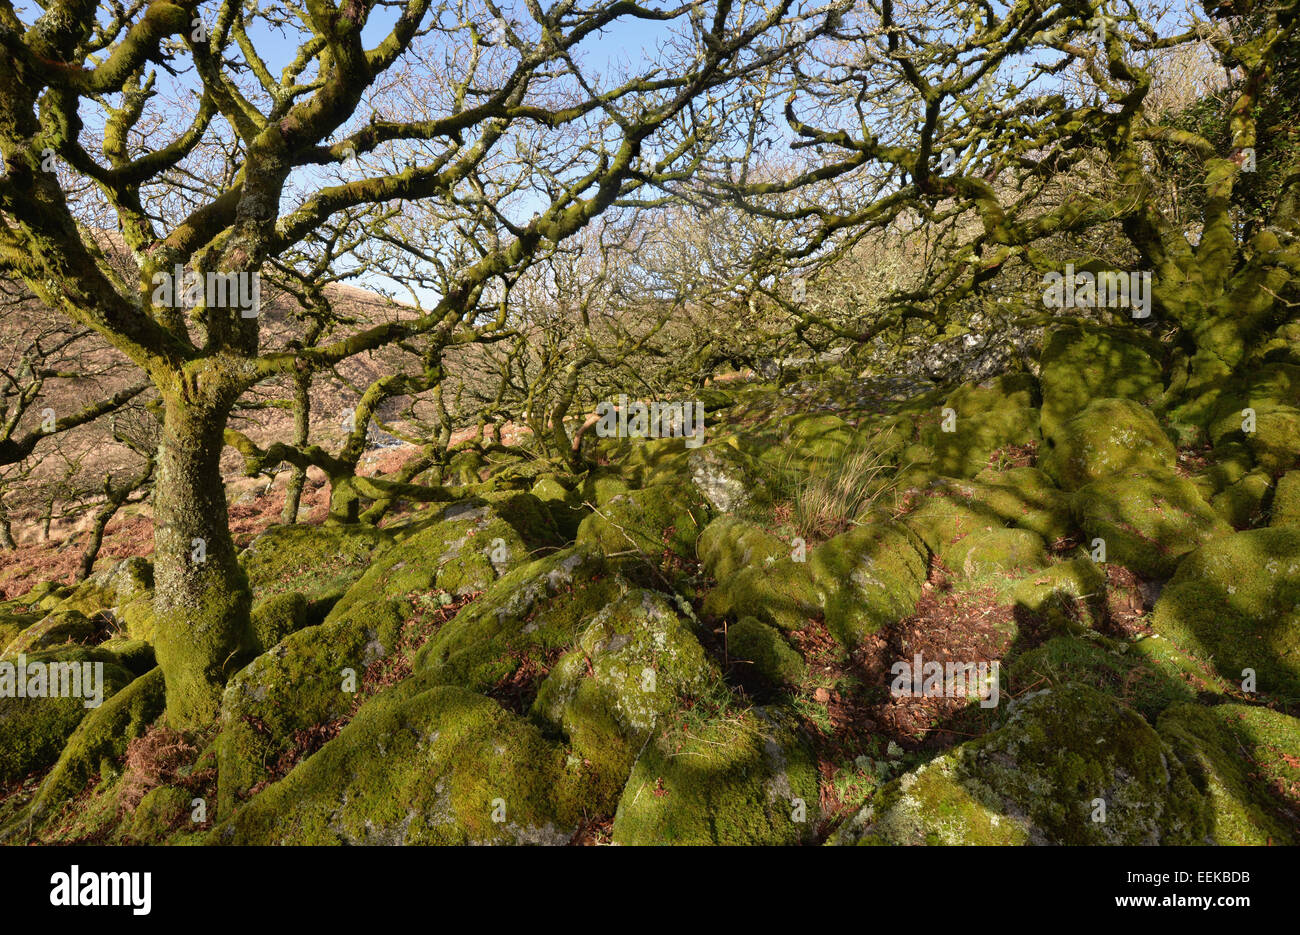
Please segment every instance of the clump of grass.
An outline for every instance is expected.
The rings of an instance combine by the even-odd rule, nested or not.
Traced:
[[[774,515],[778,523],[792,527],[798,535],[809,541],[824,541],[856,525],[859,517],[876,507],[892,491],[895,466],[889,459],[887,446],[877,444],[874,436],[862,444],[849,447],[828,461],[815,464],[811,469],[793,454],[787,455],[768,481],[776,493]]]

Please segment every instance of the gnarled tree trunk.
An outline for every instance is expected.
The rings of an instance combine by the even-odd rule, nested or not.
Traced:
[[[215,719],[224,682],[247,658],[254,646],[250,624],[251,593],[230,535],[224,486],[219,465],[228,408],[166,398],[163,431],[158,456],[158,475],[155,488],[155,651],[166,681],[167,719],[175,728],[205,726]]]

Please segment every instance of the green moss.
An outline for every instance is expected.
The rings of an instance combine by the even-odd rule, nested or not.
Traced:
[[[1216,402],[1209,421],[1209,435],[1215,443],[1238,442],[1249,448],[1257,465],[1274,475],[1296,466],[1300,453],[1300,367],[1285,363],[1274,363],[1248,369],[1225,385]],[[1242,413],[1248,409],[1254,412],[1254,431],[1247,431],[1246,418]]]
[[[1108,327],[1081,322],[1055,326],[1045,337],[1040,363],[1043,434],[1051,437],[1074,415],[1095,400],[1112,397],[1130,399],[1148,408],[1158,407],[1164,392],[1159,344],[1132,328]]]
[[[964,576],[971,580],[985,580],[991,577],[1004,578],[1010,572],[1038,569],[1048,565],[1043,538],[1028,529],[996,528],[991,530],[976,532],[971,537],[970,547],[967,551],[961,569]]]
[[[652,738],[638,759],[620,800],[613,827],[614,843],[635,845],[691,845],[792,844],[811,840],[818,820],[818,779],[815,761],[789,715],[776,709],[754,709],[730,717],[718,718]]]
[[[951,431],[945,431],[942,410],[936,418],[925,419],[920,435],[921,443],[935,454],[929,462],[937,473],[954,477],[970,478],[984,470],[995,450],[1014,445],[1036,444],[1040,439],[1038,410],[1034,403],[1036,383],[1028,373],[1001,376],[978,384],[968,383],[954,391],[944,402],[942,409],[952,409]]]
[[[416,693],[399,687],[371,699],[337,737],[214,829],[212,841],[227,844],[486,844],[565,843],[578,827],[585,779],[582,768],[571,764],[562,746],[546,741],[537,729],[489,699],[449,686]]]
[[[1017,607],[1040,618],[1049,632],[1073,632],[1101,625],[1105,602],[1106,578],[1095,562],[1087,558],[1079,558],[1055,564],[1020,581],[1011,593],[1011,599]]]
[[[295,746],[295,737],[344,717],[352,711],[367,667],[390,654],[396,646],[403,618],[394,602],[387,605],[388,615],[368,618],[364,608],[353,608],[357,613],[293,632],[231,677],[221,699],[221,729],[218,738],[219,773],[217,813],[225,816],[244,792],[268,778],[277,761]]]
[[[1028,832],[1023,823],[1002,814],[978,798],[959,781],[957,774],[958,760],[944,757],[924,765],[884,788],[875,801],[832,837],[831,844],[952,846],[957,845],[1006,846],[1027,844]]]
[[[62,611],[76,611],[88,617],[126,605],[142,598],[148,599],[152,598],[153,580],[152,567],[148,561],[139,557],[132,557],[115,563],[91,575],[84,581],[77,585],[56,608]]]
[[[853,647],[883,626],[897,621],[913,612],[927,574],[927,559],[924,546],[905,526],[890,521],[868,523],[835,537],[813,550],[809,562],[815,585],[820,596],[828,630],[846,646]]]
[[[736,619],[743,616],[751,616],[784,630],[796,630],[804,626],[809,619],[822,616],[821,597],[807,562],[796,562],[788,556],[771,563],[764,561],[747,566],[727,577],[721,578],[705,598],[703,612],[707,617]]]
[[[1205,681],[1187,677],[1197,669],[1189,658],[1173,659],[1166,641],[1148,639],[1135,644],[1093,636],[1087,639],[1064,636],[1056,637],[1012,660],[1006,670],[1011,693],[1018,695],[1050,686],[1059,688],[1071,683],[1084,684],[1113,696],[1151,721],[1162,711],[1174,704],[1193,701],[1211,686]]]
[[[306,598],[296,592],[287,592],[273,596],[255,607],[251,615],[251,623],[259,651],[263,652],[273,646],[288,635],[306,625],[308,604]]]
[[[690,453],[684,438],[638,439],[627,439],[627,446],[618,462],[621,473],[631,487],[643,487],[657,484],[682,482],[688,472],[687,458]]]
[[[82,613],[76,610],[56,610],[45,616],[42,620],[25,628],[0,654],[1,659],[12,659],[23,653],[30,653],[68,643],[82,643],[92,638],[98,630],[97,626]]]
[[[98,648],[104,651],[111,652],[120,664],[137,676],[143,675],[157,665],[153,647],[145,640],[117,637],[104,642]]]
[[[629,493],[632,488],[625,482],[621,476],[604,470],[597,470],[588,475],[582,486],[582,500],[601,508],[614,498]]]
[[[338,525],[316,526],[296,524],[285,526],[273,526],[256,538],[240,556],[240,561],[249,579],[255,605],[275,595],[295,591],[310,600],[341,596],[347,589],[391,543],[391,537],[383,531],[364,525]]]
[[[1153,624],[1156,630],[1195,654],[1213,659],[1216,670],[1230,681],[1240,682],[1247,667],[1256,671],[1259,691],[1300,699],[1300,528],[1274,527],[1236,533],[1209,542],[1185,558],[1156,603]]]
[[[394,603],[407,604],[411,595],[433,589],[460,596],[489,587],[499,576],[529,560],[529,548],[517,532],[492,506],[478,499],[439,506],[403,530],[397,544],[372,561],[365,572],[332,609],[328,619],[367,614],[365,608]]]
[[[1262,707],[1233,704],[1206,707],[1188,704],[1172,707],[1161,716],[1157,728],[1185,765],[1195,785],[1208,798],[1211,808],[1211,837],[1220,845],[1279,845],[1296,843],[1295,811],[1300,788],[1300,720]],[[1289,790],[1288,799],[1281,799],[1277,790]]]
[[[996,412],[1008,409],[1026,409],[1035,408],[1039,405],[1037,380],[1029,373],[1008,373],[978,382],[969,382],[959,387],[948,396],[945,405],[955,410],[959,416]]]
[[[859,443],[859,436],[855,428],[839,417],[831,414],[800,413],[783,420],[782,426],[785,436],[785,449],[769,449],[776,456],[790,459],[809,470],[815,470],[817,466],[838,460],[847,451]],[[762,460],[769,460],[765,454]]]
[[[1019,467],[999,472],[991,470],[982,471],[974,481],[963,485],[950,485],[953,496],[961,495],[976,503],[980,512],[998,517],[1005,523],[1033,531],[1050,543],[1067,536],[1075,529],[1070,510],[1070,496],[1055,487],[1047,476],[1035,468]]]
[[[1050,689],[1021,699],[1002,728],[957,748],[915,772],[900,777],[882,790],[877,803],[867,807],[836,835],[840,843],[925,844],[929,843],[1130,844],[1190,844],[1203,842],[1208,830],[1208,806],[1167,744],[1140,716],[1093,688],[1078,684]],[[1094,820],[1097,798],[1105,802],[1105,821]]]
[[[1275,494],[1272,502],[1270,526],[1300,526],[1300,470],[1288,472],[1278,480]]]
[[[82,791],[97,773],[115,773],[117,762],[125,753],[130,740],[142,735],[162,715],[165,705],[165,684],[161,668],[156,668],[135,679],[83,718],[64,746],[55,765],[42,784],[23,819],[39,820]],[[0,838],[11,829],[7,826],[0,833]]]
[[[723,515],[713,520],[701,533],[697,542],[697,551],[704,569],[719,581],[729,578],[748,566],[765,567],[791,555],[792,550],[785,542],[754,524],[733,516]]]
[[[446,483],[451,485],[472,486],[480,482],[487,463],[478,452],[466,450],[458,453],[451,458],[446,471]]]
[[[562,484],[556,475],[542,475],[535,483],[531,491],[550,513],[552,523],[560,536],[566,542],[571,541],[576,535],[578,527],[586,512],[581,508],[581,496]]]
[[[1266,469],[1256,468],[1211,498],[1211,506],[1226,523],[1238,528],[1256,525],[1262,521],[1265,511],[1265,505],[1273,491],[1272,475]]]
[[[1162,578],[1171,575],[1182,557],[1203,543],[1230,533],[1231,529],[1200,496],[1194,485],[1185,479],[1168,473],[1107,478],[1082,486],[1072,498],[1075,518],[1085,534],[1086,546],[1095,538],[1104,539],[1106,547],[1106,561],[1124,565],[1145,578]]]
[[[1003,527],[1004,519],[991,509],[986,509],[975,487],[941,478],[921,493],[919,504],[901,520],[921,541],[929,552],[937,557],[949,568],[958,570],[963,567],[968,553],[977,540],[971,534],[988,532]]]
[[[728,654],[732,659],[748,665],[763,679],[773,685],[795,685],[802,681],[806,673],[806,667],[802,658],[796,650],[792,648],[778,630],[751,617],[743,617],[727,629],[727,642]]]
[[[85,666],[101,666],[102,680],[99,684],[101,703],[130,682],[134,676],[109,653],[77,647],[39,651],[24,655],[25,669],[0,674],[0,683],[9,682],[0,698],[0,784],[6,784],[49,766],[57,760],[65,742],[82,720],[92,711],[94,676]],[[39,697],[16,697],[18,678],[23,680],[24,691],[41,692]],[[17,668],[16,659],[12,664],[6,663],[3,668]],[[84,680],[87,675],[92,676],[89,684]],[[55,695],[59,692],[68,692],[63,697]],[[70,694],[75,688],[80,694]]]
[[[495,511],[517,534],[520,540],[531,550],[560,547],[572,537],[562,532],[550,507],[533,494],[517,491],[502,491],[482,494],[481,499],[491,505]]]
[[[1201,492],[1206,499],[1240,481],[1249,473],[1254,463],[1254,459],[1247,447],[1239,442],[1223,442],[1213,448],[1208,456],[1209,462],[1205,469],[1192,479],[1200,490],[1203,486],[1208,486],[1210,493]]]
[[[190,823],[193,794],[182,787],[170,785],[165,785],[150,790],[142,799],[131,815],[127,833],[135,842],[151,844],[161,843],[171,834]]]
[[[692,633],[663,595],[647,590],[633,590],[609,604],[596,615],[582,633],[573,649],[560,657],[540,687],[533,709],[533,713],[559,727],[596,780],[589,808],[596,814],[612,812],[637,756],[661,716],[683,706],[722,678]]]
[[[607,555],[625,553],[633,549],[655,558],[669,551],[685,558],[694,558],[696,538],[709,520],[709,508],[695,487],[685,484],[659,484],[653,487],[618,495],[610,499],[594,513],[581,522],[576,543],[596,547]]]
[[[1142,405],[1127,399],[1106,398],[1092,401],[1058,428],[1044,436],[1045,448],[1040,451],[1039,466],[1065,490],[1074,490],[1092,481],[1110,477],[1126,477],[1136,474],[1172,475],[1176,457],[1175,448],[1158,423]]]
[[[415,656],[415,670],[427,673],[431,684],[453,684],[476,690],[485,690],[508,678],[529,661],[536,662],[572,644],[588,619],[628,589],[628,583],[616,574],[610,574],[610,565],[597,553],[579,545],[541,559],[504,576],[488,592],[445,625]]]

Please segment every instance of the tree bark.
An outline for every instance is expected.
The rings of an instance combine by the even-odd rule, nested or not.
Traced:
[[[155,490],[155,651],[166,681],[167,720],[175,728],[201,727],[212,723],[218,714],[221,691],[228,677],[247,661],[255,646],[250,625],[251,592],[230,535],[226,499],[219,463],[228,408],[166,399]]]
[[[309,439],[310,392],[311,375],[307,374],[300,374],[295,377],[295,390],[294,413],[295,427],[294,444],[299,447],[305,447]],[[286,495],[281,522],[287,525],[296,523],[300,506],[302,493],[306,478],[306,467],[294,464],[286,490]]]

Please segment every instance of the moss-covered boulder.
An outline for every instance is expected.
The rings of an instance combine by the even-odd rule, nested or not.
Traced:
[[[1254,459],[1249,450],[1244,444],[1236,441],[1228,441],[1215,446],[1210,450],[1205,467],[1190,477],[1207,500],[1242,480],[1252,470]]]
[[[29,653],[66,644],[88,643],[102,628],[78,610],[55,610],[20,632],[0,655],[0,659],[13,660],[20,654]]]
[[[153,585],[152,567],[146,559],[139,557],[131,557],[117,562],[92,574],[79,584],[58,604],[56,609],[63,611],[76,611],[88,617],[107,611],[116,610],[141,598],[151,598]]]
[[[957,748],[888,784],[871,804],[836,833],[836,843],[911,844],[1202,844],[1208,832],[1208,805],[1171,749],[1139,715],[1097,690],[1083,685],[1068,685],[1025,696],[1002,728]]]
[[[1255,431],[1246,435],[1247,444],[1251,449],[1259,466],[1270,473],[1277,473],[1293,469],[1300,463],[1300,408],[1293,406],[1274,406],[1257,413]]]
[[[307,625],[308,603],[304,596],[296,592],[284,592],[261,602],[252,612],[251,621],[259,652],[264,652],[291,633]]]
[[[608,555],[637,552],[656,558],[669,553],[685,558],[694,558],[696,538],[710,519],[709,507],[693,484],[665,483],[615,496],[582,521],[576,540],[578,544],[593,547]]]
[[[914,610],[927,574],[927,554],[919,539],[903,525],[884,520],[864,524],[829,540],[812,551],[809,564],[825,615],[825,621],[832,634],[846,646],[853,647],[883,626],[903,618]]]
[[[1048,561],[1042,537],[1028,529],[996,528],[974,534],[961,568],[963,576],[970,580],[983,580],[993,577],[1003,578],[1009,573],[1024,572],[1045,567]]]
[[[613,827],[613,842],[620,845],[793,844],[812,840],[818,819],[818,777],[815,761],[791,716],[782,710],[757,708],[687,726],[653,738],[638,758],[618,805]]]
[[[664,595],[640,588],[627,593],[603,608],[584,629],[575,646],[559,658],[541,685],[531,711],[560,729],[569,741],[573,751],[597,778],[591,809],[598,813],[612,809],[638,754],[661,716],[683,706],[720,681],[720,675],[687,625]]]
[[[1166,640],[1147,638],[1134,643],[1108,639],[1092,634],[1086,639],[1069,636],[1055,637],[1009,661],[1006,671],[1010,691],[1017,695],[1049,687],[1063,687],[1071,683],[1084,684],[1115,697],[1150,721],[1171,705],[1193,701],[1216,690],[1212,675],[1188,656],[1180,653]]]
[[[1256,468],[1223,490],[1210,497],[1210,504],[1217,514],[1228,524],[1239,529],[1264,524],[1267,502],[1271,497],[1274,487],[1271,474],[1266,469]]]
[[[1300,699],[1300,528],[1272,527],[1236,533],[1208,542],[1185,558],[1155,604],[1153,628],[1197,655],[1213,659],[1217,670],[1224,678],[1241,683],[1245,668],[1256,672],[1258,691]]]
[[[958,388],[944,401],[943,410],[951,410],[948,420],[941,409],[938,419],[926,419],[921,430],[921,443],[935,453],[930,466],[938,473],[952,477],[971,478],[987,467],[994,451],[1011,446],[1035,445],[1040,441],[1038,409],[1035,400],[1037,390],[1034,378],[1027,374],[1008,374],[978,383],[968,383]]]
[[[1184,704],[1166,710],[1156,726],[1187,769],[1193,783],[1210,800],[1210,835],[1219,845],[1294,845],[1300,825],[1300,719],[1262,707],[1234,704],[1207,706]]]
[[[49,766],[57,760],[67,739],[87,714],[133,680],[134,676],[106,651],[78,647],[47,650],[24,654],[20,659],[0,661],[0,784],[6,784]]]
[[[272,526],[259,536],[241,553],[240,561],[248,577],[255,605],[271,597],[291,591],[301,593],[310,601],[338,598],[364,573],[374,559],[391,544],[391,537],[379,529],[364,525],[338,525],[316,526],[297,524],[284,526]]]
[[[1042,395],[1042,427],[1045,436],[1055,435],[1065,422],[1093,401],[1106,398],[1126,398],[1150,410],[1160,404],[1164,391],[1160,346],[1148,336],[1132,328],[1070,322],[1053,327],[1046,336],[1040,359],[1039,381]]]
[[[1225,386],[1217,399],[1209,420],[1209,435],[1214,442],[1235,441],[1248,447],[1258,465],[1273,475],[1296,467],[1300,454],[1300,367],[1286,362],[1275,362],[1248,370]]]
[[[764,558],[748,565],[731,575],[720,577],[717,584],[705,597],[703,612],[708,617],[738,619],[744,616],[751,616],[783,630],[796,630],[804,626],[810,619],[822,616],[822,598],[807,561],[800,562],[787,555],[770,563]]]
[[[791,555],[793,550],[783,541],[755,524],[733,516],[723,515],[710,522],[701,533],[697,542],[697,553],[705,570],[719,581],[726,580],[749,566],[765,567]]]
[[[302,740],[351,714],[367,670],[391,657],[408,629],[432,626],[442,606],[454,597],[489,588],[501,574],[527,560],[527,548],[516,530],[488,504],[478,500],[439,505],[402,529],[399,540],[371,559],[368,567],[318,625],[298,627],[304,609],[290,596],[281,595],[259,604],[253,615],[254,630],[260,632],[264,652],[230,679],[223,694],[218,752],[219,762],[218,814],[226,815],[244,793],[270,777],[277,762],[293,753]]]
[[[1039,466],[1065,490],[1074,490],[1094,480],[1143,474],[1171,475],[1177,458],[1174,445],[1149,411],[1140,404],[1127,399],[1107,398],[1092,401],[1056,429],[1044,436],[1044,448],[1040,453]]]
[[[981,512],[999,517],[1005,523],[1035,532],[1050,543],[1069,535],[1075,529],[1070,509],[1070,496],[1057,488],[1042,471],[1031,467],[1018,467],[1000,471],[987,469],[976,476],[975,480],[962,485],[948,485],[953,496],[962,495],[969,501],[977,503]]]
[[[629,493],[632,489],[622,476],[606,468],[592,470],[584,479],[580,488],[582,501],[602,508],[613,498]]]
[[[1095,562],[1088,558],[1078,558],[1054,564],[1020,580],[1011,592],[1011,600],[1019,611],[1036,616],[1048,632],[1073,632],[1101,626],[1105,601],[1106,577]]]
[[[738,512],[771,502],[772,494],[757,464],[737,446],[722,441],[688,451],[686,458],[690,479],[716,512],[724,513]]]
[[[136,842],[148,844],[162,843],[170,834],[191,824],[194,794],[182,787],[173,785],[163,785],[155,788],[146,793],[132,813],[127,831],[129,838]]]
[[[98,648],[104,651],[112,653],[118,663],[130,671],[137,677],[146,673],[156,666],[155,652],[151,644],[146,641],[119,636],[101,643]]]
[[[37,822],[83,790],[96,774],[116,775],[118,764],[131,740],[142,735],[162,715],[165,705],[165,684],[161,668],[156,667],[144,675],[136,678],[82,718],[58,755],[58,759],[20,819],[0,829],[0,839],[33,821]]]
[[[1145,578],[1163,578],[1171,575],[1182,557],[1207,541],[1230,534],[1232,530],[1204,500],[1190,481],[1172,474],[1156,474],[1105,478],[1085,485],[1075,492],[1072,503],[1075,516],[1088,544],[1098,537],[1105,541],[1107,561],[1122,564]]]
[[[560,745],[546,740],[537,728],[489,699],[458,688],[440,687],[418,692],[399,686],[368,701],[339,735],[213,830],[211,841],[226,844],[563,844],[574,834],[582,817],[584,770]]]
[[[585,515],[579,492],[565,485],[557,475],[547,474],[539,477],[530,491],[548,511],[559,537],[566,542],[571,541],[576,535],[579,524]]]
[[[511,527],[530,551],[561,547],[572,537],[572,533],[563,532],[557,522],[556,512],[546,503],[530,492],[507,490],[481,493],[480,499],[491,507],[494,512]]]
[[[35,602],[27,597],[0,602],[0,650],[9,645],[23,630],[42,619],[47,614]]]
[[[254,628],[262,633],[264,652],[230,679],[223,694],[218,748],[219,762],[218,814],[226,815],[244,793],[271,776],[278,760],[293,755],[301,740],[352,714],[367,670],[390,658],[409,629],[436,625],[442,607],[454,597],[489,588],[501,574],[527,560],[527,548],[515,529],[485,502],[471,501],[438,506],[402,530],[400,539],[375,557],[320,624],[297,628],[302,609],[291,596],[278,596],[259,605],[253,615]],[[291,630],[268,644],[288,626]]]
[[[688,447],[684,438],[634,438],[623,439],[618,451],[617,465],[621,474],[631,487],[636,488],[667,483],[683,483],[689,474],[688,457],[696,448]]]
[[[761,679],[774,686],[793,686],[802,681],[806,673],[806,668],[803,658],[786,640],[778,630],[752,617],[743,617],[727,629],[727,647],[730,658],[739,665],[751,667],[753,672]]]
[[[1300,526],[1300,470],[1286,472],[1278,481],[1271,508],[1270,526]]]
[[[902,518],[902,522],[923,544],[928,553],[934,555],[950,569],[960,572],[964,566],[968,553],[982,535],[1004,528],[1006,520],[998,511],[986,505],[981,486],[940,477],[918,493],[918,499],[912,510]]]
[[[781,427],[784,435],[783,445],[769,447],[759,458],[769,464],[809,471],[840,460],[846,452],[861,445],[863,440],[855,428],[839,416],[825,413],[800,413],[783,419]]]
[[[489,591],[445,625],[415,654],[415,669],[426,674],[430,684],[452,684],[476,690],[487,690],[510,680],[522,669],[544,672],[561,652],[573,644],[591,617],[630,588],[628,583],[600,553],[577,545],[524,566],[499,580]]]
[[[349,619],[339,619],[296,631],[276,644],[230,678],[223,693],[217,747],[219,762],[218,814],[226,814],[244,792],[271,777],[279,759],[292,754],[300,737],[346,717],[354,708],[367,667],[385,658],[395,647],[401,629],[396,621],[377,621],[373,628]]]

